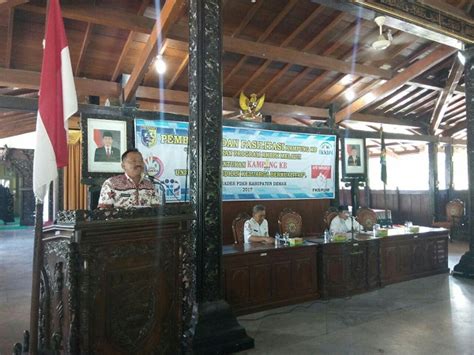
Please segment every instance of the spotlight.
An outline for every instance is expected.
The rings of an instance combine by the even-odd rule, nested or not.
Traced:
[[[156,57],[155,64],[155,68],[158,74],[164,74],[166,71],[167,67],[166,63],[161,55],[159,55]]]

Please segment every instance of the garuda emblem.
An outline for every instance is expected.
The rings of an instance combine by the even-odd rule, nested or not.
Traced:
[[[264,103],[265,97],[265,93],[259,98],[257,98],[257,94],[252,93],[249,99],[242,91],[239,100],[240,107],[241,109],[240,114],[241,112],[241,118],[245,120],[261,120],[263,115],[259,112],[262,108]]]

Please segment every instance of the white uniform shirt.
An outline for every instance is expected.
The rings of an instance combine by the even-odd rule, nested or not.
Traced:
[[[250,243],[249,239],[251,235],[252,236],[259,236],[263,237],[268,236],[268,223],[266,219],[263,220],[261,224],[257,223],[252,217],[251,219],[246,221],[244,225],[244,242],[246,243]]]
[[[352,226],[351,217],[350,217],[345,220],[341,218],[338,215],[332,219],[330,226],[330,230],[333,234],[340,233],[346,233],[351,231]],[[361,225],[354,219],[353,225],[354,231],[358,232],[359,231],[361,230]]]

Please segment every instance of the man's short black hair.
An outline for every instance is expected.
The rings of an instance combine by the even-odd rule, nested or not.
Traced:
[[[252,213],[255,214],[259,212],[265,211],[265,207],[262,205],[255,205],[252,210]]]
[[[111,132],[109,131],[104,131],[102,135],[103,138],[108,137],[113,138],[113,136]]]
[[[339,213],[340,212],[349,211],[348,206],[344,205],[340,205],[338,208]]]
[[[132,148],[127,150],[122,154],[121,159],[122,163],[123,162],[125,158],[126,158],[129,153],[139,153],[141,154],[138,149],[134,148]]]

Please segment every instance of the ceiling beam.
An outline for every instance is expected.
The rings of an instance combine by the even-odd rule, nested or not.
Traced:
[[[358,75],[378,78],[389,79],[393,76],[391,71],[359,64],[354,64],[331,58],[287,48],[282,48],[277,46],[254,42],[237,38],[233,38],[229,36],[224,36],[223,44],[226,51],[280,62],[296,64],[301,66]]]
[[[15,7],[26,3],[30,1],[28,0],[0,0],[0,11],[12,10]]]
[[[385,138],[402,141],[420,141],[440,143],[466,144],[466,140],[453,139],[449,137],[443,137],[427,135],[411,135],[403,134],[385,133]],[[0,107],[5,107],[12,110],[19,110],[23,111],[27,110],[32,111],[37,111],[38,99],[30,98],[16,97],[0,95]],[[122,114],[122,107],[108,107],[86,104],[79,104],[79,108],[78,112],[85,113],[108,114],[112,113],[118,115]],[[332,132],[337,132],[339,135],[347,137],[359,138],[380,139],[380,132],[357,131],[340,129]],[[229,104],[236,105],[235,100],[228,98],[224,100],[224,107]],[[276,108],[277,112],[281,114],[282,110],[277,106],[270,105],[270,107]],[[278,125],[273,125],[273,127],[278,128]],[[29,131],[34,130],[34,126]],[[286,107],[290,105],[282,105]]]
[[[123,94],[124,101],[126,102],[130,101],[142,80],[150,64],[157,53],[158,41],[159,37],[165,38],[169,29],[177,18],[186,2],[183,0],[167,0],[160,12],[160,20],[156,22],[145,46],[136,61],[136,63],[132,71],[131,75],[124,88]]]
[[[447,81],[444,90],[441,92],[434,108],[432,116],[430,120],[430,134],[437,134],[441,121],[442,121],[452,97],[455,89],[456,88],[463,73],[464,65],[460,63],[457,57],[455,57],[449,73]]]
[[[374,115],[370,114],[354,113],[351,117],[351,121],[366,122],[371,123],[382,124],[386,124],[416,128],[425,128],[425,125],[423,123],[412,120],[405,119],[401,119],[394,117],[382,115]]]
[[[150,18],[129,13],[122,11],[115,10],[109,7],[105,7],[80,5],[69,5],[65,4],[61,6],[61,10],[63,18],[71,19],[114,28],[118,28],[147,34],[150,34],[156,21]],[[17,7],[19,10],[46,15],[46,7],[32,4],[25,4]]]
[[[111,81],[116,81],[120,73],[120,69],[121,69],[123,62],[129,50],[136,32],[130,30],[125,43],[118,60],[115,66],[111,79]],[[148,6],[149,6],[150,0],[143,0],[137,14],[137,16],[143,16]]]
[[[119,84],[107,81],[98,80],[74,77],[77,96],[85,95],[92,96],[120,97],[121,88]],[[0,68],[0,86],[25,88],[26,89],[39,90],[40,78],[40,74],[39,72],[11,69]]]
[[[452,47],[441,46],[422,59],[417,61],[379,87],[361,97],[336,114],[336,123],[339,123],[347,119],[349,119],[352,114],[358,112],[376,101],[381,100],[397,89],[404,85],[409,81],[413,79],[451,55],[456,51]]]
[[[87,47],[90,41],[90,36],[92,32],[93,24],[91,23],[87,23],[87,27],[84,36],[81,46],[81,47],[78,59],[75,66],[74,75],[78,77],[81,71],[81,67]]]

